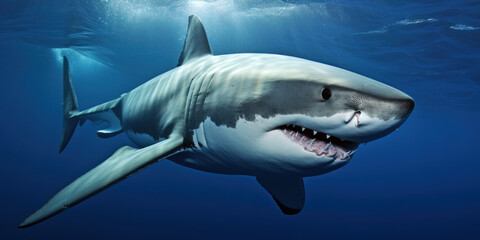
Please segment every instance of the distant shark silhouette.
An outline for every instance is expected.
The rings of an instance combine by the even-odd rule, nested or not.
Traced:
[[[94,195],[149,165],[166,158],[181,165],[213,173],[251,175],[268,191],[285,214],[296,214],[303,208],[305,197],[303,178],[326,173],[348,164],[359,144],[380,138],[395,130],[407,119],[414,107],[413,99],[402,92],[384,84],[354,73],[328,65],[293,57],[269,54],[237,54],[213,56],[202,24],[198,16],[190,16],[186,38],[177,68],[158,76],[116,99],[80,112],[72,84],[68,60],[64,56],[64,97],[63,101],[64,121],[60,153],[64,150],[78,124],[82,125],[86,120],[110,123],[109,128],[98,131],[98,136],[104,138],[114,136],[123,131],[140,148],[122,147],[104,162],[77,179],[58,193],[43,206],[23,221],[18,227],[28,227],[48,218]]]

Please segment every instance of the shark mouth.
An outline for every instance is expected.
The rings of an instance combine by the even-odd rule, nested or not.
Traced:
[[[354,142],[342,140],[340,138],[333,136],[320,132],[303,127],[290,124],[277,127],[281,131],[294,142],[302,146],[306,151],[314,153],[318,156],[324,156],[330,158],[334,160],[350,160],[358,147],[359,144]]]

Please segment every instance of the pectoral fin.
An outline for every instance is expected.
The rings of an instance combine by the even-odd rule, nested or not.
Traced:
[[[119,149],[113,155],[96,167],[74,181],[63,189],[52,198],[43,206],[23,221],[19,226],[21,228],[30,226],[51,217],[80,202],[96,194],[131,175],[145,167],[174,153],[181,149],[183,142],[183,138],[179,136],[175,136],[153,145],[141,149],[137,149],[126,146]]]
[[[302,210],[304,205],[305,197],[304,183],[302,177],[276,176],[260,176],[262,177],[257,177],[257,181],[270,193],[284,214],[291,215],[297,214]]]

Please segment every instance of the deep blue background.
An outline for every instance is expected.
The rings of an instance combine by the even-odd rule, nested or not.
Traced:
[[[259,238],[334,239],[405,239],[418,238],[453,239],[480,239],[480,162],[477,156],[480,146],[480,2],[471,0],[447,1],[237,1],[229,0],[207,1],[7,1],[0,2],[0,214],[0,239],[171,239],[194,238],[231,239]],[[19,223],[64,186],[101,162],[123,145],[131,144],[123,134],[111,139],[98,139],[95,132],[98,127],[88,124],[78,129],[64,153],[58,154],[61,131],[62,68],[61,57],[66,54],[70,59],[74,83],[81,109],[112,99],[176,65],[183,43],[189,14],[197,14],[202,18],[214,53],[260,52],[286,54],[335,65],[387,83],[411,95],[416,101],[415,110],[399,131],[361,147],[354,158],[347,166],[325,175],[306,179],[306,206],[297,216],[284,216],[269,195],[258,185],[253,177],[210,174],[178,166],[168,161],[162,161],[63,213],[28,229],[15,229]]]

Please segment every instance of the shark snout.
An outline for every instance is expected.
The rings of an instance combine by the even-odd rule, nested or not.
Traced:
[[[403,110],[403,117],[404,119],[408,118],[408,117],[413,110],[415,105],[415,103],[413,99],[411,98],[409,98],[402,101],[401,100],[400,106],[401,104],[400,108]]]
[[[413,110],[415,103],[411,97],[401,99],[397,99],[378,103],[378,106],[374,108],[355,110],[348,115],[345,123],[353,128],[354,128],[354,135],[349,139],[358,142],[369,142],[385,136],[397,129],[402,125],[409,116]]]

